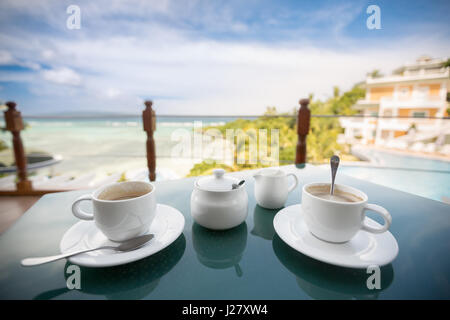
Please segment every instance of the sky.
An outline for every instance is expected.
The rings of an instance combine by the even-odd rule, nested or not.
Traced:
[[[141,112],[146,99],[153,99],[156,112],[160,114],[219,115],[262,114],[268,106],[276,106],[279,111],[289,111],[298,104],[298,100],[312,93],[315,98],[325,99],[331,96],[335,85],[346,91],[356,83],[364,80],[367,73],[375,69],[387,74],[404,63],[413,62],[420,56],[450,57],[450,30],[448,19],[450,12],[450,1],[345,1],[227,0],[90,1],[62,0],[44,1],[0,0],[0,102],[14,100],[25,115],[56,114],[67,112],[112,112],[132,114]],[[370,15],[366,11],[369,5],[376,5],[380,7],[381,29],[368,29],[366,23]],[[80,29],[67,28],[67,9],[71,4],[80,7]]]

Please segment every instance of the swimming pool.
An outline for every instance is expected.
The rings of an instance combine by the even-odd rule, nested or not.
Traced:
[[[347,165],[342,165],[339,171],[348,175],[392,188],[400,190],[436,200],[443,201],[443,197],[450,198],[450,161],[443,161],[419,157],[368,149],[363,152],[375,161],[376,165],[383,166],[383,168],[369,167],[362,167]],[[390,167],[389,169],[384,167]]]

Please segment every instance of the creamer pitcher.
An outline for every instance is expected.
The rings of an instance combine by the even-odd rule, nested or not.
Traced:
[[[294,190],[298,183],[298,179],[296,175],[292,173],[288,174],[279,169],[263,169],[254,175],[255,183],[255,198],[258,204],[262,207],[270,209],[275,209],[283,207],[287,199],[289,193]],[[290,185],[288,185],[290,176],[294,178],[294,182]]]

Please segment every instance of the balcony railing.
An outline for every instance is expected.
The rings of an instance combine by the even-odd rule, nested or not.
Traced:
[[[361,115],[337,115],[333,114],[323,115],[316,115],[311,113],[308,107],[309,103],[309,99],[302,99],[300,102],[300,107],[297,115],[290,114],[274,115],[264,115],[264,117],[275,117],[296,118],[297,124],[296,132],[297,136],[297,141],[295,157],[290,163],[294,163],[300,165],[306,163],[307,149],[306,139],[310,128],[310,118],[339,118],[350,122],[361,121],[370,122],[377,119],[399,121],[403,121],[400,119],[414,119],[415,121],[433,121],[437,119],[449,120],[450,117],[433,117],[419,118],[407,116],[383,116],[375,115],[371,116]],[[8,111],[5,111],[5,118],[6,130],[12,133],[12,142],[17,173],[16,190],[5,192],[0,190],[0,194],[16,194],[20,195],[33,194],[41,194],[51,192],[62,191],[60,190],[37,190],[33,188],[32,183],[28,178],[27,173],[28,168],[24,149],[20,133],[24,127],[21,113],[17,110],[15,102],[7,102]],[[169,156],[161,153],[157,154],[157,147],[159,143],[167,144],[169,141],[160,141],[156,144],[154,134],[156,130],[156,116],[155,112],[152,108],[152,101],[146,101],[144,110],[142,114],[142,119],[143,129],[146,135],[146,154],[134,156],[145,156],[147,160],[147,164],[150,180],[154,181],[156,177],[156,159]],[[195,119],[202,118],[232,118],[255,119],[262,115],[241,115],[237,116],[227,115],[158,115],[159,118],[164,118],[168,119],[182,116],[182,117]],[[53,119],[72,119],[77,118],[72,116],[68,117],[60,116]],[[41,117],[26,117],[30,119],[38,119]],[[121,115],[116,118],[122,118],[128,116]],[[118,154],[114,157],[123,157],[123,155]],[[95,119],[96,117],[89,116],[88,119]],[[129,116],[136,118],[136,115]],[[109,116],[110,119],[116,116]]]

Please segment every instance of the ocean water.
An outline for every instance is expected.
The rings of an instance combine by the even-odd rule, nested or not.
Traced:
[[[142,119],[138,116],[126,118],[105,118],[83,119],[77,118],[65,119],[38,119],[34,118],[24,119],[29,126],[21,135],[27,152],[42,151],[63,157],[63,161],[49,169],[38,170],[38,174],[50,174],[54,175],[65,174],[76,176],[90,172],[108,174],[142,168],[146,168],[146,134],[143,130]],[[196,159],[171,159],[171,153],[173,146],[181,142],[173,137],[174,132],[192,133],[194,129],[194,122],[207,126],[221,125],[236,118],[201,118],[181,117],[171,118],[158,117],[157,122],[157,129],[154,135],[158,160],[158,168],[165,167],[172,170],[180,176],[186,176]],[[2,132],[1,139],[10,144],[11,140],[9,132]]]

